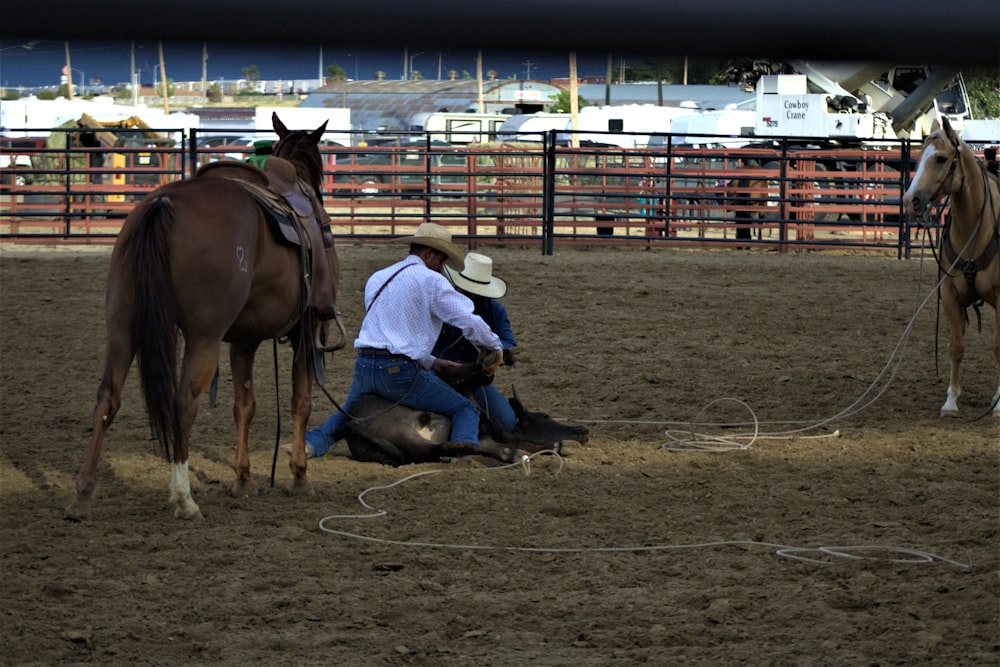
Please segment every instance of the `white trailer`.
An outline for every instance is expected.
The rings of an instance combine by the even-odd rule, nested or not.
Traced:
[[[571,115],[567,113],[537,112],[533,114],[517,114],[510,117],[498,128],[497,139],[502,142],[512,142],[516,141],[539,142],[543,141],[543,135],[550,130],[565,130],[568,126]]]
[[[431,141],[439,141],[454,144],[483,143],[496,141],[498,131],[505,121],[510,118],[510,114],[465,112],[425,112],[412,115],[409,130],[429,133]]]
[[[674,119],[670,128],[670,134],[674,135],[673,143],[692,147],[743,147],[754,141],[754,130],[756,114],[753,109],[732,108],[685,115]],[[665,137],[655,137],[650,143],[650,147],[661,145],[665,142]]]
[[[670,132],[673,119],[692,114],[693,108],[689,106],[661,106],[649,104],[633,104],[613,106],[588,106],[579,110],[577,130],[580,142],[613,145],[625,148],[647,147],[650,141],[651,135]],[[571,133],[559,134],[558,141],[569,141]],[[565,129],[573,130],[568,123]]]
[[[272,113],[276,113],[286,127],[293,130],[313,130],[321,126],[325,121],[327,125],[323,140],[346,146],[351,146],[351,110],[346,108],[284,107],[259,106],[255,108],[254,130],[258,133],[273,133]]]

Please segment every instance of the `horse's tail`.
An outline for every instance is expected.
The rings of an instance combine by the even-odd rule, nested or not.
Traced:
[[[164,457],[171,462],[173,446],[180,439],[180,415],[177,384],[178,312],[176,297],[172,283],[170,248],[174,216],[169,197],[159,196],[150,200],[128,238],[125,249],[129,269],[127,273],[133,281],[133,326],[132,337],[135,343],[141,389],[151,427]]]

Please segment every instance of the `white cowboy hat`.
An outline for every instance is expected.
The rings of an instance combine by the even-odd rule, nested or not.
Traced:
[[[455,285],[463,290],[480,296],[492,298],[500,298],[504,296],[507,290],[507,285],[505,281],[492,275],[492,269],[493,263],[490,257],[475,252],[471,252],[466,255],[464,262],[464,267],[460,273],[446,267],[444,272]]]
[[[446,266],[459,271],[465,263],[461,252],[451,239],[451,233],[446,227],[433,223],[426,222],[419,225],[414,235],[393,239],[391,242],[424,245],[439,251],[447,255]]]

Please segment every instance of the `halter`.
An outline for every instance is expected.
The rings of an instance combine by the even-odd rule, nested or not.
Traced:
[[[960,161],[962,150],[961,142],[954,144],[949,139],[948,143],[952,145],[955,150],[955,154],[952,159],[947,174],[941,181],[931,197],[931,201],[936,201],[941,195],[945,182],[953,183],[956,167],[960,165]],[[962,169],[962,184],[964,184],[965,176],[964,166]],[[951,196],[949,192],[946,198]]]

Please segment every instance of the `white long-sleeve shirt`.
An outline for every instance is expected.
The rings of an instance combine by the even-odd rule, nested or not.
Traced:
[[[417,361],[426,369],[430,369],[434,361],[432,351],[445,322],[462,331],[463,336],[478,346],[493,350],[501,350],[502,346],[499,338],[481,318],[473,313],[474,305],[470,299],[459,292],[443,274],[428,268],[420,258],[410,254],[404,259],[371,275],[365,286],[365,304],[367,311],[354,346],[386,349],[395,354],[401,354]]]

